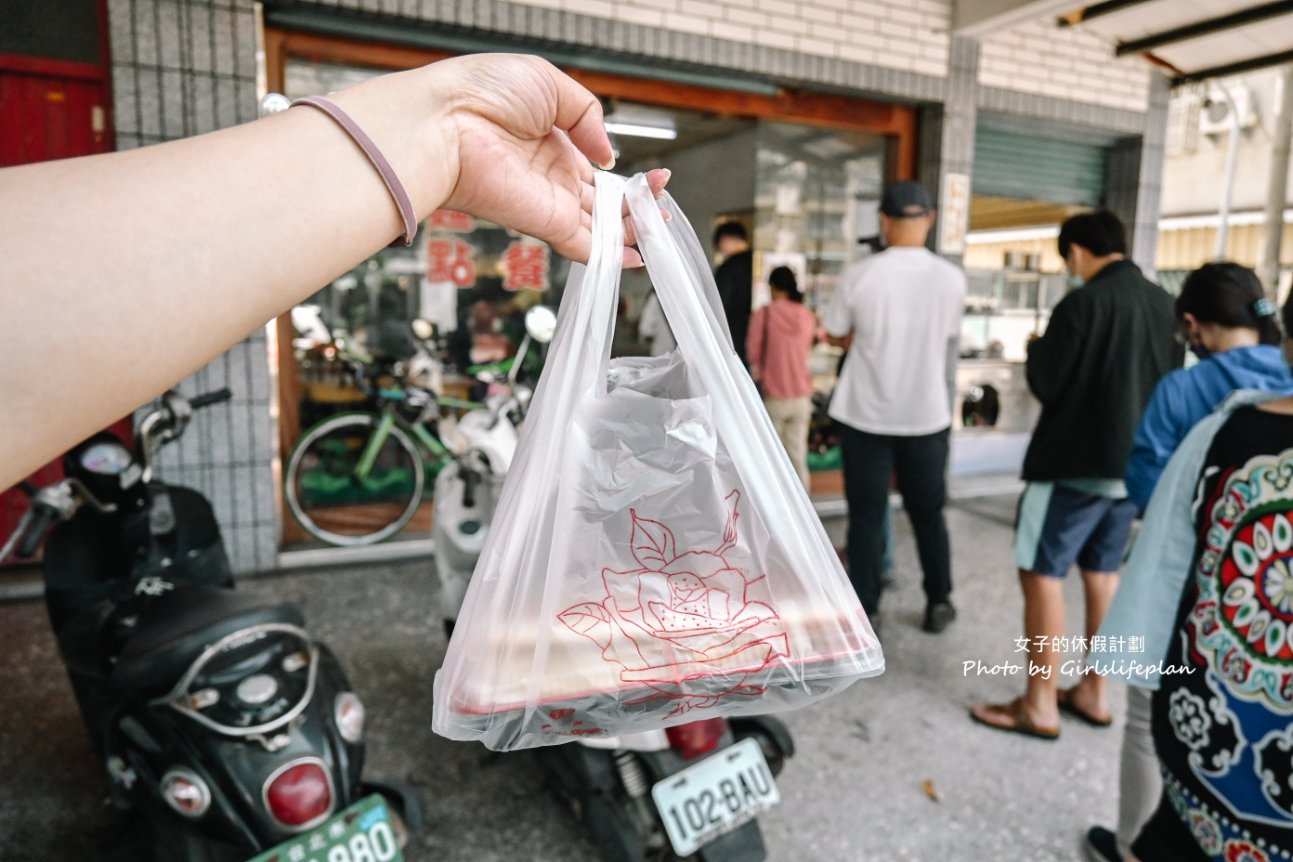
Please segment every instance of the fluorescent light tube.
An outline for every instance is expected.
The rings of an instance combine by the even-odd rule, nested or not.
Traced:
[[[611,121],[605,123],[606,130],[612,134],[666,140],[674,140],[678,136],[675,129]]]

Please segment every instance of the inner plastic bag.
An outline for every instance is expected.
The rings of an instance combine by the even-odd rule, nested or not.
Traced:
[[[882,650],[750,379],[733,350],[709,265],[694,232],[670,197],[654,200],[643,174],[626,178],[597,173],[592,252],[588,266],[573,265],[549,354],[488,536],[434,687],[433,729],[440,735],[508,750],[647,731],[718,716],[767,713],[800,708],[883,670]],[[649,358],[609,358],[622,260],[622,203],[627,197],[642,256],[678,345],[673,354]]]

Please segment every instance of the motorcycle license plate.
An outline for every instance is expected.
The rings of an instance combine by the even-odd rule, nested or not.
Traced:
[[[754,739],[746,739],[707,757],[703,760],[655,784],[651,791],[677,856],[688,856],[713,839],[743,824],[779,803],[780,795],[759,744]]]
[[[385,862],[403,862],[393,822],[382,795],[373,794],[357,802],[314,829],[294,837],[255,857],[248,862]]]

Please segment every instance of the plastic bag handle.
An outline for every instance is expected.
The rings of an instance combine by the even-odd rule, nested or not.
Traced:
[[[790,534],[789,540],[808,543],[810,526],[804,523],[791,501],[809,505],[805,489],[786,457],[756,387],[734,350],[721,313],[709,302],[701,302],[701,295],[717,297],[717,290],[707,266],[699,273],[693,259],[700,244],[684,218],[665,224],[643,174],[629,179],[625,192],[641,252],[664,311],[689,368],[714,405],[714,420],[720,439],[743,440],[743,445],[730,447],[731,457],[748,491],[761,497],[777,523]],[[763,434],[749,434],[751,419],[764,425]],[[683,249],[691,245],[693,263]]]
[[[591,230],[593,255],[597,258],[590,257],[589,270],[606,273],[604,279],[608,286],[600,289],[596,295],[592,322],[605,321],[597,351],[599,359],[597,366],[596,393],[603,396],[607,390],[608,371],[617,314],[617,304],[622,276],[622,254],[624,227],[621,213],[624,200],[624,178],[607,172],[597,172],[594,179],[595,191]]]
[[[698,235],[674,199],[666,193],[659,200],[660,205],[668,212],[670,219],[667,223],[667,231],[676,243],[682,261],[692,278],[692,283],[699,287],[708,305],[714,313],[722,343],[729,346],[733,346],[733,340],[711,266],[711,260],[702,247]]]
[[[675,334],[679,349],[706,371],[704,383],[711,395],[731,392],[737,387],[746,387],[756,403],[760,400],[752,382],[736,355],[713,277],[703,257],[696,235],[671,199],[667,201],[672,217],[668,224],[663,220],[644,175],[640,174],[627,181],[624,192],[638,239],[638,245],[668,321]],[[701,302],[702,295],[710,301]]]
[[[538,504],[530,497],[513,491],[524,484],[511,478],[526,476],[532,487],[555,488],[557,474],[562,470],[564,445],[577,404],[589,391],[607,387],[605,369],[598,373],[597,358],[609,353],[623,252],[624,226],[620,213],[623,201],[623,179],[600,171],[596,174],[590,259],[586,264],[573,263],[558,313],[556,330],[547,350],[545,367],[532,396],[531,408],[522,427],[507,481],[500,495],[494,517],[512,522],[519,508],[538,509],[540,522],[547,523],[552,519],[554,500]],[[488,565],[491,556],[509,556],[512,569],[528,553],[522,545],[487,542],[478,565]],[[465,602],[471,603],[473,592],[469,591]],[[468,604],[463,604],[462,615],[468,612]]]
[[[732,338],[710,265],[694,230],[677,204],[666,191],[657,200],[651,192],[644,173],[628,178],[599,171],[595,176],[595,195],[592,220],[593,250],[606,255],[605,261],[599,261],[606,271],[613,267],[614,277],[609,279],[613,286],[599,302],[594,312],[594,321],[606,314],[606,329],[599,347],[597,392],[604,395],[616,319],[616,311],[622,272],[622,260],[607,252],[621,248],[623,243],[623,226],[621,213],[627,189],[638,183],[645,188],[652,207],[664,209],[669,215],[670,234],[673,239],[678,262],[687,274],[686,282],[699,288],[711,313],[707,318],[721,344],[726,346],[735,355]],[[657,209],[656,219],[665,224]],[[594,261],[590,260],[589,269],[594,270]],[[656,284],[657,294],[661,288]]]
[[[732,337],[714,279],[694,231],[672,199],[666,201],[672,217],[669,223],[663,220],[644,175],[639,173],[626,183],[625,196],[637,235],[637,242],[666,318],[676,336],[680,327],[689,331],[687,336],[678,339],[679,348],[708,367],[725,367],[738,382],[743,378],[754,393],[754,385],[732,346]],[[702,294],[709,301],[701,302]]]

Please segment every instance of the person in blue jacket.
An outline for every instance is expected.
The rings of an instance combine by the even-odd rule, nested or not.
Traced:
[[[1274,305],[1266,298],[1255,272],[1233,262],[1208,263],[1189,275],[1174,305],[1183,337],[1201,361],[1191,367],[1173,371],[1159,381],[1136,430],[1125,479],[1129,499],[1144,512],[1169,460],[1194,427],[1240,390],[1249,390],[1245,397],[1251,399],[1262,393],[1293,393],[1293,376],[1282,355]],[[1127,690],[1127,712],[1120,766],[1119,818],[1116,831],[1100,826],[1091,827],[1086,837],[1090,859],[1121,860],[1158,803],[1162,786],[1151,733],[1151,689],[1158,687],[1133,678]],[[1150,555],[1163,556],[1165,543],[1147,520],[1138,542],[1147,544]],[[1130,592],[1117,594],[1113,607],[1133,601]],[[1169,543],[1194,547],[1192,538]]]
[[[1158,383],[1137,428],[1125,477],[1129,498],[1142,512],[1168,459],[1193,426],[1217,408],[1232,392],[1243,389],[1279,392],[1293,390],[1293,376],[1282,355],[1275,306],[1266,298],[1260,281],[1252,270],[1231,262],[1206,263],[1187,278],[1174,305],[1184,339],[1201,362],[1168,374]]]

